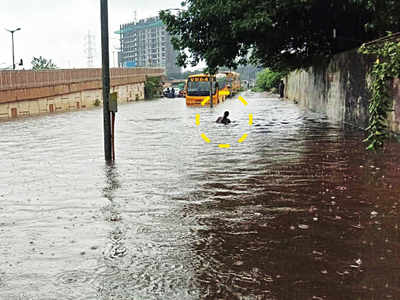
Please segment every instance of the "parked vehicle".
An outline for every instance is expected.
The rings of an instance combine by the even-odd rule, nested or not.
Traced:
[[[177,95],[177,90],[174,88],[165,88],[163,91],[163,96],[167,98],[175,98]]]
[[[231,71],[227,71],[223,73],[225,73],[227,77],[227,85],[231,96],[232,96],[239,92],[241,87],[240,76],[240,74],[236,72]]]

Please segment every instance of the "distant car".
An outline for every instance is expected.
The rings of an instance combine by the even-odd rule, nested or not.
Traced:
[[[173,87],[174,91],[174,94],[172,94],[172,88],[165,88],[163,91],[163,93],[164,97],[168,98],[183,97],[184,97],[184,90],[183,90],[178,87]]]
[[[170,89],[168,88],[164,88],[163,91],[163,95],[164,97],[168,97],[170,93]]]
[[[175,95],[172,94],[172,88],[165,88],[163,91],[163,96],[167,98],[173,98],[176,96],[176,92],[175,90]]]

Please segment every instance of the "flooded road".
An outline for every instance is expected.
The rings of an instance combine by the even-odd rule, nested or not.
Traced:
[[[291,103],[274,98],[263,98],[260,94],[244,93],[248,106],[233,98],[215,108],[187,108],[183,99],[166,99],[121,105],[117,117],[115,166],[104,165],[101,110],[83,111],[0,123],[0,299],[105,299],[149,300],[154,299],[363,299],[400,299],[400,239],[399,222],[400,144],[389,144],[383,156],[364,152],[363,132],[344,128],[327,120],[324,115],[309,112]],[[225,110],[229,110],[232,124],[226,126],[213,123]],[[243,143],[236,142],[244,133],[249,135]],[[201,138],[203,132],[212,141],[208,144]],[[227,149],[218,148],[221,143],[232,145]],[[200,126],[196,126],[195,117],[200,113]],[[249,126],[249,114],[253,114],[253,125]]]

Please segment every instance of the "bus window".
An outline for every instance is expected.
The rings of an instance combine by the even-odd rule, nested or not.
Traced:
[[[187,95],[190,96],[209,96],[210,92],[210,85],[209,81],[195,81],[189,80],[187,84]],[[215,81],[213,81],[213,94],[215,94]]]

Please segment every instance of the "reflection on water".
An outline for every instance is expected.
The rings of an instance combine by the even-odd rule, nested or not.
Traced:
[[[250,104],[245,107],[235,99],[213,108],[187,108],[181,99],[148,101],[122,106],[117,118],[117,163],[104,166],[101,109],[0,123],[2,143],[0,150],[0,215],[0,299],[298,299],[400,299],[400,281],[398,266],[400,247],[398,208],[400,149],[399,144],[388,144],[384,156],[364,152],[361,133],[329,122],[323,115],[306,111],[290,103],[249,93],[243,95]],[[219,126],[213,122],[226,110],[230,110],[231,126]],[[231,149],[218,149],[219,143],[231,143]],[[212,142],[207,145],[200,136],[205,132]],[[240,146],[236,141],[245,133],[249,136]],[[247,125],[249,113],[254,115],[254,126]],[[200,127],[194,125],[197,112],[201,117]]]

